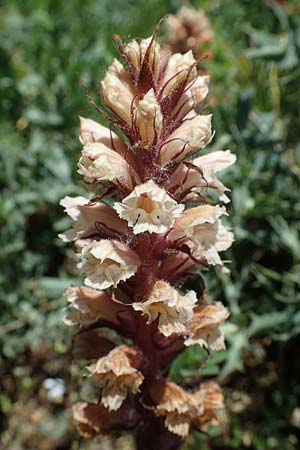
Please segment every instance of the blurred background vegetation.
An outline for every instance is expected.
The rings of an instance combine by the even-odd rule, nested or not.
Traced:
[[[1,449],[19,450],[126,449],[130,445],[119,437],[113,444],[104,438],[95,443],[82,443],[73,427],[69,415],[69,407],[80,390],[75,367],[71,369],[70,336],[61,322],[63,305],[62,290],[74,281],[75,274],[70,250],[58,240],[57,234],[67,226],[58,202],[62,196],[83,193],[75,170],[81,146],[78,141],[78,115],[100,119],[88,103],[80,85],[78,75],[95,95],[105,70],[117,52],[112,36],[116,32],[126,40],[134,36],[148,37],[160,17],[168,13],[175,13],[182,4],[177,0],[70,0],[63,2],[56,0],[2,0],[0,7],[0,150],[1,221],[0,284],[1,320],[0,398],[2,438]],[[205,273],[210,299],[221,300],[230,307],[231,317],[226,326],[227,350],[211,357],[209,364],[202,367],[202,351],[188,350],[175,362],[172,372],[173,379],[188,386],[193,377],[217,377],[225,389],[229,419],[225,433],[213,428],[207,436],[195,432],[184,448],[189,450],[216,449],[291,450],[300,448],[300,308],[300,197],[299,193],[300,159],[300,1],[244,0],[207,0],[191,2],[206,11],[215,34],[212,48],[214,57],[201,64],[212,77],[209,110],[213,111],[216,134],[212,147],[219,149],[229,148],[238,155],[238,163],[225,175],[225,184],[233,189],[230,220],[236,235],[236,242],[227,257],[232,260],[230,276]]]

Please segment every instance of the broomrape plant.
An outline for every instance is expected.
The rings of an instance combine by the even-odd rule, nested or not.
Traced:
[[[234,235],[222,224],[221,216],[226,214],[225,206],[213,205],[215,201],[228,202],[227,189],[217,177],[217,172],[235,163],[235,157],[229,150],[197,155],[212,140],[211,115],[198,114],[198,106],[207,96],[209,77],[197,75],[197,62],[191,52],[171,55],[159,48],[155,31],[151,37],[123,45],[119,37],[115,37],[125,65],[114,59],[101,85],[102,108],[96,107],[120,132],[121,138],[110,129],[89,119],[80,117],[80,138],[83,148],[78,167],[85,182],[97,196],[90,200],[84,197],[66,197],[60,201],[73,222],[73,227],[60,237],[67,242],[74,241],[85,286],[68,288],[65,293],[69,304],[64,323],[78,329],[74,342],[74,355],[78,358],[95,361],[86,368],[99,400],[94,403],[80,402],[73,407],[74,419],[82,436],[128,428],[134,433],[137,449],[177,449],[192,428],[204,431],[212,424],[220,423],[224,406],[222,393],[215,381],[204,382],[190,393],[167,379],[171,363],[188,346],[197,344],[209,351],[224,349],[224,338],[220,327],[229,315],[227,309],[219,302],[207,304],[205,300],[205,288],[198,299],[196,292],[186,290],[187,279],[201,279],[200,270],[213,266],[220,271],[227,271],[219,254],[230,247]]]

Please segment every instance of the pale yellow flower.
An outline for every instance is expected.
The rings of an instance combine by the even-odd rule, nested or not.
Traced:
[[[186,119],[168,138],[161,148],[160,156],[162,164],[166,164],[170,161],[181,161],[193,151],[202,149],[210,142],[212,138],[211,119],[211,115],[199,115],[190,119]]]
[[[130,167],[123,157],[113,150],[100,143],[93,143],[91,144],[86,144],[83,148],[81,157],[78,164],[79,169],[77,173],[82,174],[86,182],[91,183],[105,181],[109,181],[116,184],[118,182],[130,188],[132,187],[131,172]]]
[[[160,107],[156,99],[155,94],[153,89],[150,89],[143,98],[143,99],[138,102],[136,109],[136,124],[138,128],[140,135],[142,141],[148,145],[151,145],[154,141],[154,140],[159,138],[162,126],[163,118]]]
[[[224,335],[220,327],[229,316],[229,311],[219,302],[208,304],[209,305],[197,306],[194,310],[194,318],[187,324],[188,331],[187,335],[188,337],[185,341],[185,345],[188,346],[198,344],[202,347],[211,349],[217,351],[225,349]]]
[[[140,263],[138,255],[126,245],[116,240],[106,240],[102,239],[98,241],[93,241],[83,246],[81,254],[81,261],[78,265],[79,269],[87,276],[84,281],[87,286],[100,290],[105,289],[111,286],[117,286],[118,283],[131,277],[136,271]]]
[[[184,209],[184,205],[179,204],[168,195],[166,191],[158,186],[151,180],[143,184],[136,186],[134,190],[121,202],[115,202],[114,207],[121,218],[125,219],[133,229],[134,234],[137,234],[148,231],[151,233],[164,233],[173,225],[176,218],[180,216]]]
[[[139,391],[139,388],[145,378],[139,370],[143,364],[143,357],[140,351],[135,347],[123,345],[118,347],[110,352],[107,356],[101,358],[94,364],[88,367],[87,368],[96,382],[102,389],[102,394],[101,403],[111,411],[118,410],[126,398],[128,391],[130,391],[135,394]]]
[[[147,300],[148,301],[133,303],[132,306],[135,310],[140,311],[145,315],[148,316],[148,322],[149,324],[158,319],[158,327],[161,333],[166,336],[169,336],[174,333],[184,333],[187,329],[186,324],[193,319],[193,309],[197,301],[196,293],[194,291],[190,291],[186,294],[182,295],[165,281],[159,280],[154,285]]]

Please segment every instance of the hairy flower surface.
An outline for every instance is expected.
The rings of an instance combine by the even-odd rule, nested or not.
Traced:
[[[185,345],[188,346],[198,344],[202,347],[209,348],[212,350],[217,351],[221,350],[225,348],[224,336],[220,328],[220,327],[229,316],[228,310],[219,302],[201,306],[197,306],[194,310],[194,317],[188,324],[188,337],[185,341]]]
[[[180,295],[178,291],[165,282],[161,280],[155,283],[147,301],[138,303],[132,305],[135,310],[139,311],[148,316],[148,324],[158,319],[158,327],[161,333],[167,336],[171,335],[173,333],[178,333],[186,331],[186,323],[190,321],[193,317],[193,309],[197,300],[195,292],[191,291],[184,295]]]
[[[123,44],[119,36],[114,36],[124,62],[113,61],[101,83],[99,107],[88,97],[93,105],[109,124],[109,128],[87,118],[80,117],[80,141],[83,147],[77,170],[95,197],[91,201],[82,196],[63,198],[61,204],[72,221],[72,228],[59,236],[65,241],[74,241],[86,287],[71,287],[64,292],[69,303],[64,322],[78,331],[73,341],[73,358],[93,361],[87,368],[100,404],[80,403],[74,407],[74,417],[80,432],[85,436],[131,427],[139,450],[177,449],[192,428],[207,431],[209,425],[222,423],[221,411],[224,406],[221,391],[215,383],[203,383],[196,392],[186,391],[166,379],[173,361],[189,345],[197,344],[211,351],[225,348],[221,326],[230,314],[221,303],[206,304],[205,288],[200,269],[212,266],[225,270],[219,253],[228,249],[233,241],[233,233],[221,223],[221,216],[226,214],[225,207],[217,203],[230,201],[225,194],[229,191],[217,177],[218,172],[232,165],[236,157],[229,151],[218,151],[202,155],[202,151],[213,137],[212,116],[198,113],[208,93],[209,77],[198,73],[196,56],[187,48],[172,55],[156,42],[158,26],[151,37]],[[177,18],[178,36],[191,25],[189,39],[198,27],[188,9],[183,9]],[[199,305],[196,293],[186,289],[194,279],[202,281],[196,285],[201,301]]]
[[[136,234],[142,233],[148,231],[151,233],[161,233],[165,232],[173,225],[176,218],[180,216],[184,209],[184,205],[179,204],[168,195],[166,191],[158,186],[151,179],[147,183],[136,186],[132,193],[128,196],[120,203],[115,203],[114,207],[120,217],[124,219],[128,222],[129,226],[133,227],[133,232]]]
[[[127,392],[130,391],[134,393],[138,392],[139,388],[142,383],[144,378],[142,374],[138,369],[143,365],[143,356],[139,350],[133,347],[123,345],[118,347],[110,352],[107,356],[101,358],[94,364],[87,368],[97,384],[102,388],[102,394],[101,403],[111,411],[119,409],[127,396]]]
[[[82,248],[81,261],[78,265],[79,269],[87,276],[84,281],[87,286],[100,290],[105,289],[111,286],[115,286],[121,281],[123,281],[129,278],[135,273],[140,262],[138,255],[134,252],[126,245],[114,240],[103,240],[97,241],[93,241]]]

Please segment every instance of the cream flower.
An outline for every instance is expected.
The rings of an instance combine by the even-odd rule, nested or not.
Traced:
[[[233,241],[233,233],[227,230],[221,223],[219,218],[222,214],[226,214],[225,208],[218,206],[203,205],[185,211],[181,217],[175,221],[175,228],[180,229],[185,232],[186,236],[198,244],[193,256],[199,259],[203,257],[206,259],[208,264],[215,265],[223,265],[218,252],[223,251],[229,248]]]
[[[166,142],[162,145],[160,154],[162,163],[165,164],[171,161],[182,161],[191,151],[203,149],[212,139],[211,120],[212,115],[198,115],[198,116],[185,120],[180,127],[175,130],[168,138]]]
[[[83,147],[82,154],[78,164],[79,169],[77,173],[82,174],[86,182],[91,183],[105,181],[109,181],[117,184],[118,181],[128,187],[132,187],[131,174],[130,168],[125,159],[113,150],[100,143],[91,143],[93,144],[88,144]]]
[[[107,227],[111,230],[121,233],[125,232],[127,228],[125,224],[117,215],[113,209],[102,203],[92,203],[86,198],[81,196],[73,197],[66,196],[60,201],[60,205],[64,207],[65,211],[74,222],[72,229],[58,236],[65,242],[69,242],[81,238],[87,237],[98,232],[98,227],[100,223],[104,228]]]
[[[138,128],[140,134],[141,140],[150,145],[159,138],[162,126],[163,118],[160,107],[156,99],[155,94],[153,89],[150,89],[143,98],[138,104],[136,110],[136,124]]]
[[[87,286],[100,290],[105,289],[111,286],[115,286],[121,281],[123,281],[131,277],[136,271],[140,263],[138,255],[127,246],[115,240],[101,240],[97,241],[93,241],[82,248],[81,257],[81,262],[77,265],[81,271],[87,275],[84,281]]]
[[[86,118],[80,116],[80,134],[79,139],[83,146],[84,145],[94,143],[96,142],[101,143],[110,148],[115,149],[118,153],[125,154],[127,147],[125,144],[113,131],[99,123],[96,122],[90,119]]]
[[[69,303],[69,306],[67,314],[63,320],[66,325],[71,326],[77,326],[84,327],[101,320],[106,323],[113,324],[119,324],[119,313],[126,310],[127,306],[116,300],[109,294],[105,292],[84,287],[70,287],[65,290],[65,295]]]
[[[160,280],[155,283],[147,301],[134,303],[131,305],[135,310],[139,311],[148,316],[148,323],[151,323],[157,319],[158,319],[158,327],[161,333],[166,336],[169,336],[174,333],[181,333],[186,331],[186,324],[194,317],[193,309],[197,301],[196,294],[194,291],[190,291],[185,295],[180,295],[179,292],[164,281]]]
[[[111,411],[118,410],[121,406],[127,396],[127,392],[130,391],[136,394],[139,390],[144,378],[142,374],[139,370],[143,364],[143,356],[137,348],[124,345],[118,347],[110,352],[107,356],[101,358],[94,364],[88,367],[87,368],[96,382],[102,389],[102,394],[101,403]]]
[[[183,390],[174,383],[167,381],[162,381],[155,384],[152,388],[150,394],[153,400],[157,405],[155,411],[156,415],[166,417],[165,422],[166,428],[171,432],[184,438],[189,434],[190,426],[195,418],[203,413],[203,400],[200,395],[196,396]]]
[[[210,381],[200,384],[200,389],[193,395],[197,399],[201,399],[204,409],[203,413],[195,418],[194,423],[194,427],[202,431],[207,432],[209,426],[217,426],[221,424],[224,419],[224,414],[225,410],[224,399],[221,388],[217,383]]]
[[[137,234],[148,231],[151,233],[164,233],[173,225],[176,218],[180,216],[184,209],[184,205],[179,204],[168,195],[166,191],[158,186],[151,179],[149,181],[141,185],[136,186],[129,196],[125,197],[122,202],[113,204],[115,209],[121,218],[125,219],[133,229],[134,234]]]
[[[192,65],[195,64],[195,59],[194,59],[192,51],[189,51],[184,54],[176,53],[171,56],[168,62],[164,75],[162,83],[162,91],[164,97],[169,94],[172,90],[177,88],[187,77]],[[190,72],[188,80],[191,81],[196,78],[197,74],[196,66]]]
[[[176,120],[181,119],[205,99],[208,93],[209,87],[208,89],[209,81],[209,76],[198,76],[195,81],[193,81],[186,89],[180,99],[176,107],[173,111],[173,116],[176,116]]]
[[[147,53],[147,64],[152,70],[153,75],[156,82],[159,76],[160,62],[160,47],[158,43],[151,37],[146,39],[142,39],[139,44],[135,39],[128,43],[124,50],[124,51],[132,65],[136,70],[138,74],[142,66],[145,61],[145,57]]]
[[[216,177],[216,173],[225,169],[233,165],[236,161],[236,156],[232,154],[230,150],[225,151],[218,151],[196,158],[193,162],[194,165],[200,169],[203,173],[204,180],[209,187],[216,189],[219,194],[221,195],[220,199],[225,203],[229,201],[228,197],[225,195],[225,191],[230,190],[224,186]]]
[[[64,323],[69,326],[87,326],[97,321],[102,315],[101,309],[110,302],[110,296],[104,292],[97,291],[87,288],[82,287],[78,288],[70,287],[65,290],[64,294],[70,304],[67,315],[63,319]]]
[[[224,151],[218,151],[202,156],[191,161],[192,164],[195,168],[185,166],[184,164],[180,164],[170,180],[170,189],[173,186],[177,186],[176,193],[185,192],[187,193],[184,199],[185,201],[197,198],[197,193],[201,194],[205,194],[208,188],[214,189],[220,196],[220,200],[225,203],[229,203],[229,199],[225,194],[225,192],[230,190],[225,187],[221,181],[216,178],[216,173],[232,165],[236,160],[236,156],[232,154],[229,150]]]
[[[72,411],[74,420],[80,434],[84,437],[90,437],[96,433],[101,433],[106,434],[115,428],[119,428],[125,425],[132,427],[136,421],[136,416],[133,412],[127,405],[123,405],[122,408],[117,411],[110,411],[100,404],[95,404],[84,402],[79,402],[73,406]]]
[[[210,348],[216,352],[225,348],[224,336],[220,328],[220,327],[229,316],[229,311],[219,302],[201,306],[197,306],[194,310],[194,318],[187,324],[188,332],[188,337],[185,341],[185,345],[188,346],[198,344],[202,347]]]
[[[106,105],[124,121],[127,125],[131,126],[131,114],[135,93],[129,77],[121,63],[115,59],[113,63],[110,67],[105,77],[101,83],[101,91],[103,99]]]

